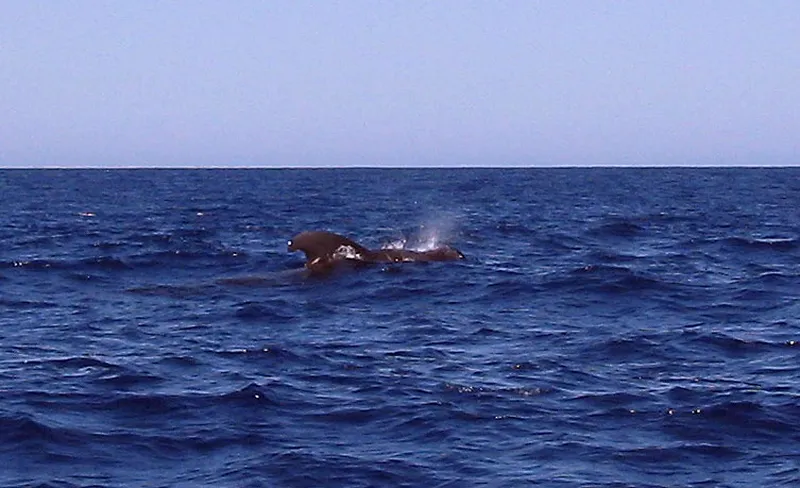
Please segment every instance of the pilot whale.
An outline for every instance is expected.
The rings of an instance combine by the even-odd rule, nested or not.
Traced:
[[[306,231],[298,234],[288,241],[288,251],[304,251],[306,258],[305,267],[312,272],[323,272],[330,271],[339,264],[344,263],[356,264],[445,261],[464,259],[464,255],[458,250],[449,246],[443,246],[425,251],[418,251],[403,249],[383,249],[371,250],[344,236],[326,231]]]

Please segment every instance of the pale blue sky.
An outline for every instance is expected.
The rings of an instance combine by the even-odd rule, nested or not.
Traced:
[[[795,0],[721,1],[387,1],[71,1],[0,0],[0,166],[326,166],[791,165],[800,164],[800,2]]]

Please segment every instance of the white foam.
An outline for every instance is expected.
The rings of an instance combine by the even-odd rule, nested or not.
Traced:
[[[399,238],[392,241],[386,242],[388,243],[383,244],[382,249],[399,250],[405,249],[406,244],[408,240],[405,238]]]
[[[361,260],[362,258],[361,254],[355,250],[352,246],[346,245],[340,245],[333,254],[334,258],[339,258]]]

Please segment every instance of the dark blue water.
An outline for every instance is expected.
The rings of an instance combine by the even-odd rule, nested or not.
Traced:
[[[0,177],[0,486],[258,487],[263,486],[551,486],[555,487],[798,486],[800,471],[800,169],[690,169],[352,170],[5,170]],[[466,261],[379,266],[312,278],[302,273],[302,256],[286,252],[286,241],[301,230],[335,230],[374,248],[397,238],[435,234],[465,252]]]

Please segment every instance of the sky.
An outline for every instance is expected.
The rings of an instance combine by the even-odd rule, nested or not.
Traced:
[[[0,0],[0,167],[392,166],[507,166],[800,165],[800,2],[793,0],[686,0],[356,1],[259,0],[81,1]]]

